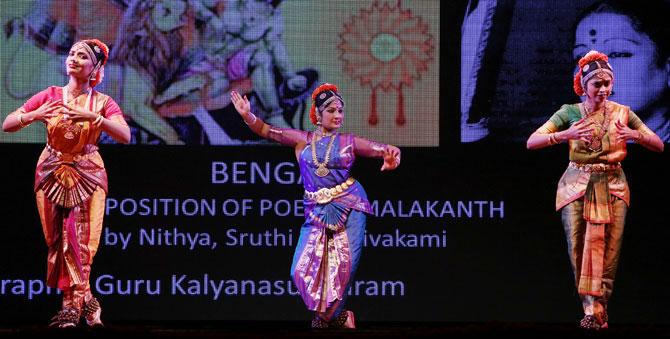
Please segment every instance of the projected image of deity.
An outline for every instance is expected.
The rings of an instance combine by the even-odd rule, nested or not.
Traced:
[[[230,102],[230,92],[235,91],[247,96],[259,117],[275,126],[308,130],[313,128],[307,115],[312,102],[309,94],[322,82],[337,82],[353,103],[347,111],[349,132],[366,134],[390,143],[412,146],[437,146],[439,140],[438,97],[435,93],[439,92],[437,54],[433,47],[439,42],[439,1],[381,1],[289,2],[276,0],[25,0],[3,9],[0,19],[3,25],[1,57],[0,114],[6,115],[44,87],[67,83],[62,66],[69,48],[77,40],[92,37],[100,38],[110,46],[110,59],[105,69],[106,80],[97,89],[117,99],[131,127],[133,144],[180,145],[250,145],[266,143],[250,132],[239,118]],[[0,136],[0,142],[45,142],[40,126],[31,126],[20,133]],[[101,143],[115,143],[103,133]],[[415,103],[421,102],[421,110],[414,110]],[[308,13],[332,13],[328,15],[305,15]],[[374,27],[368,26],[371,21],[380,22]]]

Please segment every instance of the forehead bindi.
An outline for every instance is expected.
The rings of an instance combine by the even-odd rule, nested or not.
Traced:
[[[600,13],[587,16],[580,22],[575,33],[576,37],[576,45],[594,45],[598,43],[606,43],[611,40],[618,39],[636,41],[640,41],[640,34],[634,30],[628,17],[619,14],[607,13]]]

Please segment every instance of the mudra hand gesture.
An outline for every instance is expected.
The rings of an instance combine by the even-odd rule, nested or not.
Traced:
[[[57,116],[58,112],[62,106],[62,100],[57,100],[55,101],[46,102],[39,107],[39,108],[32,112],[26,113],[32,115],[30,121],[34,121],[37,120],[45,122],[49,119]]]
[[[586,142],[590,141],[594,130],[591,126],[593,122],[587,122],[584,117],[574,124],[570,126],[571,127],[564,131],[562,137],[567,140],[580,140]]]
[[[77,107],[73,105],[66,103],[62,103],[62,109],[63,107],[62,113],[66,114],[71,120],[76,121],[88,120],[91,121],[95,120],[99,115],[87,109]]]
[[[618,120],[615,123],[616,131],[617,129],[616,140],[618,142],[625,142],[629,140],[638,140],[642,138],[641,132],[632,129]]]
[[[245,117],[250,113],[251,106],[249,101],[245,94],[243,98],[238,92],[234,91],[231,91],[231,100],[239,114],[244,118]]]
[[[388,170],[392,170],[398,167],[400,163],[400,159],[401,155],[400,150],[396,146],[388,145],[384,151],[383,156],[384,162],[381,168],[381,171]]]

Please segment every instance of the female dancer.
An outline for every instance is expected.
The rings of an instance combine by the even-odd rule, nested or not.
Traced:
[[[62,308],[52,319],[50,326],[61,328],[75,327],[82,316],[90,327],[102,325],[100,304],[91,292],[89,281],[92,260],[96,253],[102,228],[107,187],[107,177],[104,165],[96,144],[102,130],[120,142],[126,143],[130,142],[130,131],[117,104],[108,96],[94,90],[93,87],[102,81],[109,51],[107,46],[97,39],[79,41],[71,47],[65,66],[70,81],[63,87],[52,86],[34,95],[21,107],[7,116],[3,123],[3,131],[15,132],[36,121],[44,122],[47,134],[47,144],[37,163],[34,186],[39,214],[48,248],[47,285],[63,290]]]
[[[620,164],[627,154],[626,142],[633,141],[653,151],[662,152],[665,146],[658,136],[646,126],[629,107],[607,100],[612,91],[615,77],[607,56],[597,51],[591,51],[578,61],[579,69],[574,78],[574,90],[580,96],[586,96],[583,103],[562,106],[548,121],[529,137],[527,144],[528,149],[537,149],[567,141],[569,146],[569,165],[559,182],[556,200],[556,209],[561,211],[575,283],[582,302],[584,314],[579,326],[588,329],[608,328],[607,301],[611,295],[621,246],[626,214],[630,196],[626,178]]]
[[[274,127],[265,123],[253,114],[248,99],[235,92],[231,93],[232,102],[243,119],[253,132],[260,136],[294,148],[300,168],[305,190],[304,200],[305,218],[291,268],[292,276],[308,309],[315,312],[311,327],[355,328],[354,313],[344,309],[346,294],[359,262],[363,241],[366,218],[365,213],[371,213],[371,208],[365,192],[360,183],[349,175],[356,156],[383,158],[384,163],[380,170],[394,170],[400,163],[400,151],[396,146],[382,144],[352,135],[338,132],[344,117],[344,102],[335,85],[323,84],[312,93],[311,121],[318,128],[313,132]]]

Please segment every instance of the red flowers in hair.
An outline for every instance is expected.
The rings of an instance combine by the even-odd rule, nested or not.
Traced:
[[[337,86],[332,84],[324,83],[318,87],[314,90],[311,96],[312,100],[312,106],[310,110],[310,119],[313,124],[316,125],[318,120],[317,119],[316,112],[315,101],[318,95],[322,92],[329,90],[336,92],[338,91],[338,90]]]
[[[310,111],[310,119],[313,124],[316,125],[318,120],[317,121],[316,111],[314,103],[313,103],[311,108]]]
[[[608,57],[604,54],[595,50],[591,50],[581,58],[578,62],[579,69],[575,75],[573,81],[573,89],[575,93],[579,96],[583,96],[585,93],[585,89],[582,87],[581,82],[582,75],[581,75],[583,67],[588,64],[592,62],[597,60],[601,60],[608,63]]]
[[[326,83],[325,83],[321,85],[314,90],[311,96],[313,101],[316,100],[317,95],[322,92],[327,90],[331,90],[335,92],[339,91],[338,90],[337,86],[332,84]]]
[[[579,69],[575,75],[573,81],[573,89],[575,93],[579,96],[581,96],[585,95],[585,92],[581,84],[581,69]]]
[[[591,50],[581,58],[578,62],[579,68],[581,69],[587,64],[596,60],[601,60],[607,62],[608,62],[608,58],[607,55],[603,54],[603,53],[592,50]]]
[[[85,42],[90,42],[99,47],[104,55],[104,60],[101,60],[100,67],[96,73],[95,77],[90,81],[90,85],[93,87],[101,82],[104,75],[104,71],[103,67],[106,63],[108,59],[109,53],[109,49],[107,45],[101,41],[97,39],[89,39]]]

